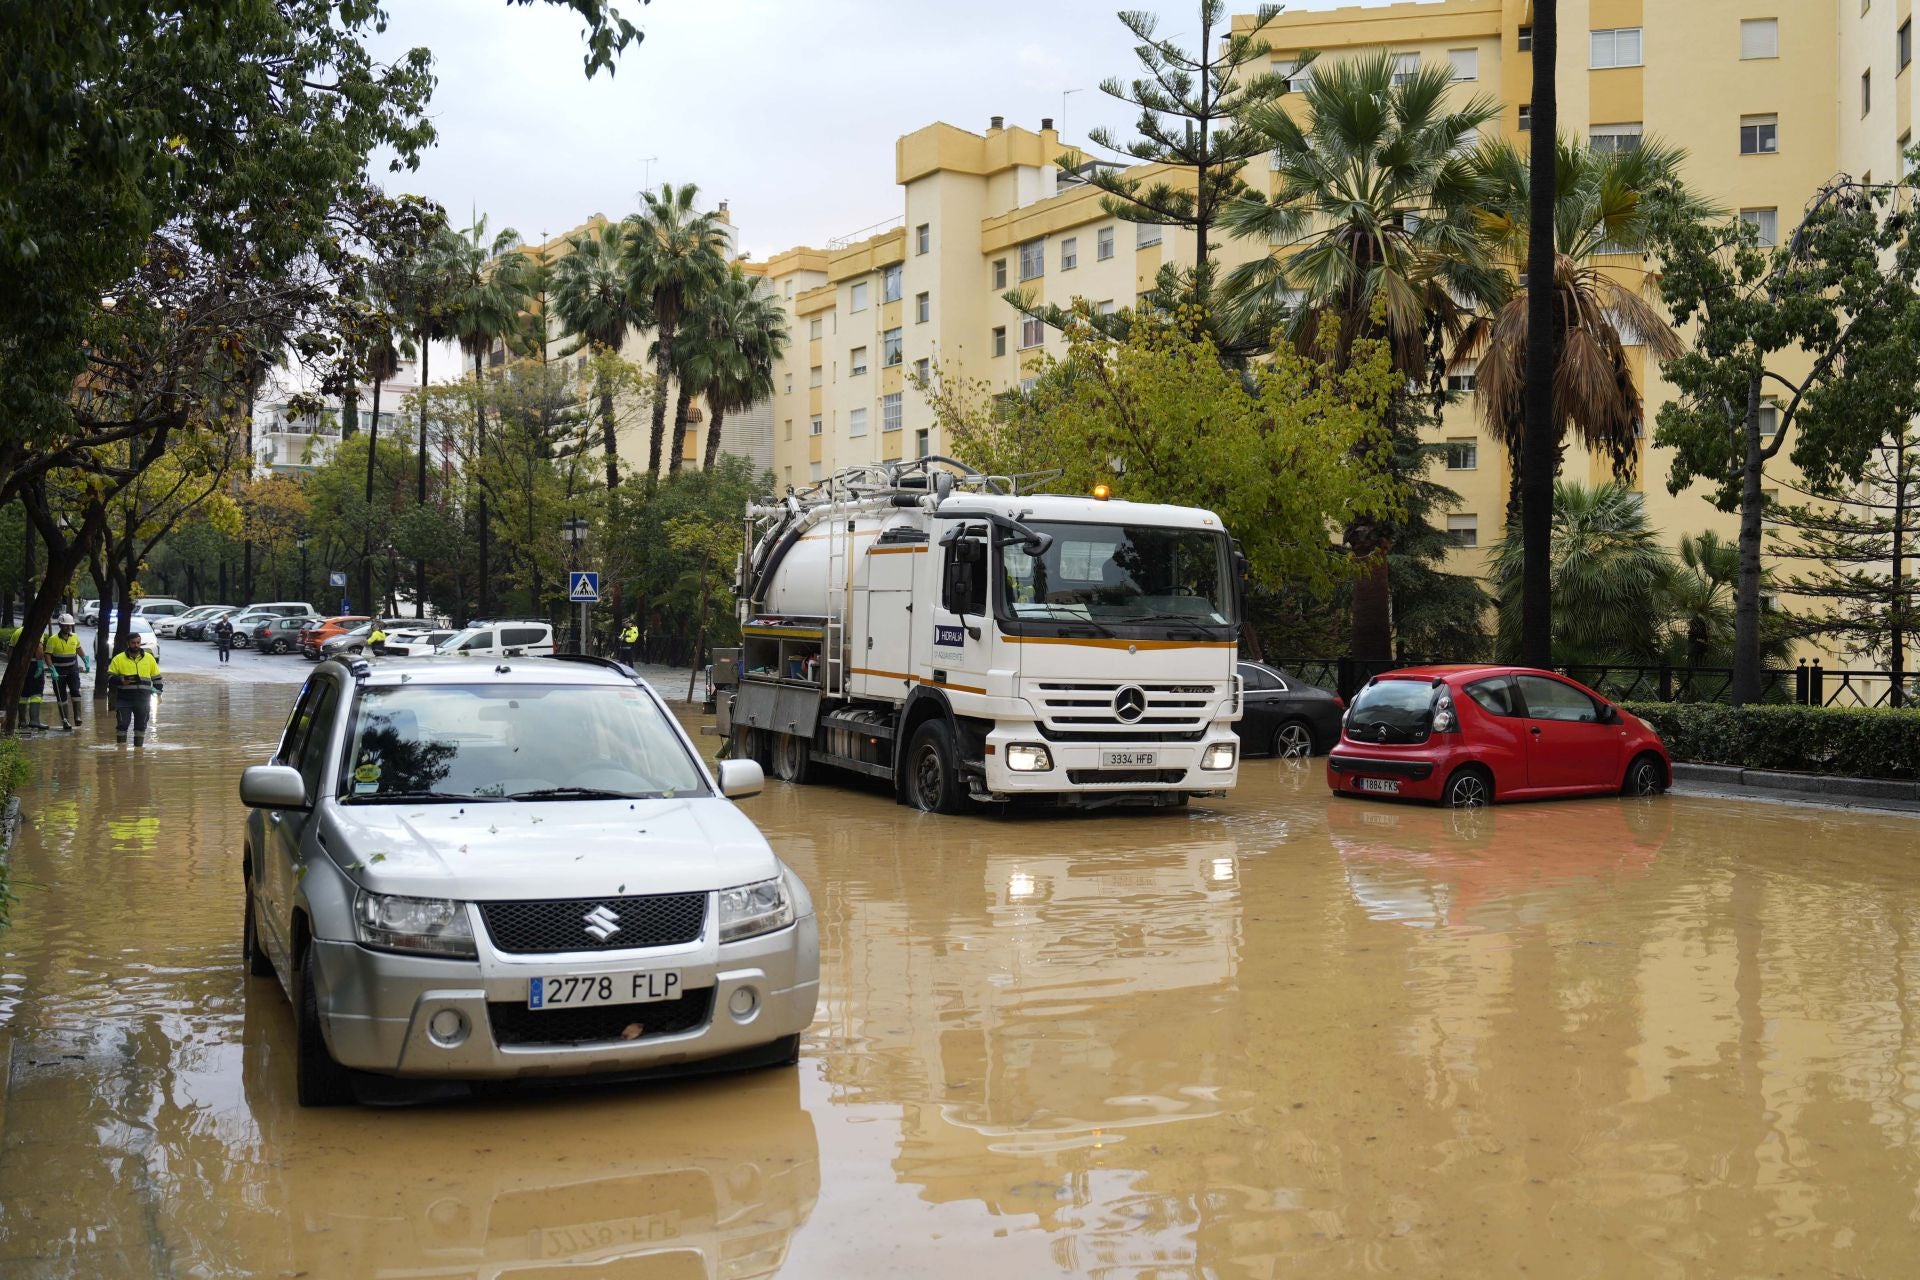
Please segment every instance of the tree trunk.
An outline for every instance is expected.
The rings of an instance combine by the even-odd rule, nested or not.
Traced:
[[[1893,512],[1890,561],[1890,580],[1893,592],[1889,612],[1890,652],[1889,660],[1891,680],[1890,705],[1896,708],[1905,706],[1905,634],[1908,623],[1906,603],[1908,593],[1904,584],[1905,533],[1909,487],[1907,467],[1907,427],[1903,424],[1895,451]]]
[[[1743,435],[1744,457],[1738,543],[1738,577],[1736,587],[1735,638],[1731,698],[1736,707],[1757,701],[1761,694],[1761,649],[1760,624],[1761,547],[1764,506],[1763,481],[1764,457],[1761,449],[1759,423],[1761,379],[1757,376],[1750,377]]]
[[[419,444],[417,459],[417,483],[416,500],[419,507],[425,507],[427,491],[428,414],[429,398],[427,394],[429,365],[430,336],[422,331],[420,335],[420,351],[421,355]],[[414,571],[416,594],[416,616],[425,619],[426,579],[424,558],[415,558]]]
[[[705,445],[703,470],[711,471],[715,468],[722,438],[722,426],[725,414],[724,410],[718,406],[710,405],[710,419],[707,440]]]
[[[683,468],[685,436],[687,429],[692,393],[684,381],[679,384],[676,402],[671,456],[668,464],[669,474],[678,474]]]
[[[31,580],[24,585],[22,595],[21,640],[10,652],[4,674],[0,676],[0,733],[11,735],[17,731],[18,705],[32,651],[31,638],[43,635],[56,611],[65,588],[85,558],[92,552],[100,527],[98,518],[104,509],[90,503],[80,528],[63,546],[57,533],[44,536],[47,546],[47,570],[37,589]],[[24,528],[29,537],[33,536],[39,512],[28,510]]]
[[[370,614],[376,613],[371,583],[371,534],[373,523],[373,498],[375,462],[377,451],[378,425],[383,379],[376,378],[373,390],[372,410],[369,425],[368,457],[365,476],[364,497],[367,508],[366,518],[363,523],[360,559],[359,588],[360,606]]]
[[[656,360],[656,384],[653,390],[653,398],[648,476],[647,483],[650,493],[657,482],[664,442],[666,401],[665,396],[671,370],[671,349],[674,332],[673,325],[663,323],[659,329],[657,340],[659,350]]]
[[[479,616],[488,616],[490,612],[489,545],[490,537],[490,525],[487,498],[483,488],[479,498],[477,513],[478,526],[478,596]],[[476,429],[473,465],[476,469],[484,462],[484,377],[483,354],[477,352],[474,358],[476,378],[475,423]]]
[[[1352,587],[1350,656],[1362,661],[1379,662],[1390,661],[1392,657],[1392,629],[1389,567],[1385,547],[1377,547],[1360,561]]]
[[[619,486],[618,448],[614,398],[610,383],[602,376],[600,391],[600,410],[602,421],[603,447],[603,457],[606,475],[606,487],[610,493]]]
[[[1557,48],[1557,0],[1536,0],[1532,34],[1533,96],[1531,109],[1529,242],[1526,273],[1528,296],[1525,406],[1526,417],[1522,451],[1522,538],[1523,542],[1521,660],[1532,667],[1552,666],[1551,585],[1551,538],[1555,421],[1552,382],[1555,362],[1554,315],[1556,128],[1555,60]]]

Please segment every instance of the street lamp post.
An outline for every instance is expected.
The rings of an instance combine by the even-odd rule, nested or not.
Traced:
[[[577,567],[581,549],[587,538],[588,521],[575,515],[563,523],[563,532],[570,546],[569,569]],[[586,653],[586,637],[588,622],[588,603],[582,600],[579,607],[579,617],[575,638],[574,653]]]

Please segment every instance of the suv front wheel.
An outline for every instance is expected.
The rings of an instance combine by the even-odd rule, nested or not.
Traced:
[[[317,959],[313,943],[308,941],[297,973],[296,1032],[296,1091],[299,1104],[304,1107],[329,1107],[354,1102],[350,1071],[334,1060],[326,1044],[320,1023],[313,975]]]

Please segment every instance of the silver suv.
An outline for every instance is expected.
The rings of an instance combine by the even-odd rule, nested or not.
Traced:
[[[272,763],[245,770],[239,791],[250,813],[244,855],[246,958],[254,976],[278,976],[295,1010],[297,1097],[309,1107],[410,1093],[386,1078],[482,1079],[534,1075],[644,1075],[792,1063],[817,1004],[818,934],[806,888],[729,798],[758,792],[763,777],[753,761],[725,761],[711,774],[662,700],[627,668],[597,659],[530,658],[510,661],[321,662],[302,688]]]

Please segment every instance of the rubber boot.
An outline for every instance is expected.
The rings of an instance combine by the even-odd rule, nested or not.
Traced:
[[[42,702],[35,700],[28,705],[29,717],[29,727],[37,731],[43,730],[46,726],[42,723]]]
[[[133,740],[133,745],[137,748],[144,746],[145,736],[139,733],[135,733]]]

